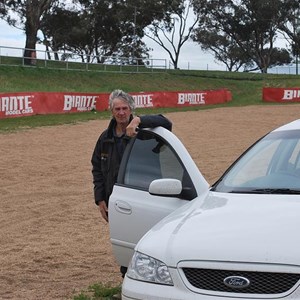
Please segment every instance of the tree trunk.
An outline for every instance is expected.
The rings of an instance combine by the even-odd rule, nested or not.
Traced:
[[[25,29],[26,39],[24,55],[24,64],[29,65],[36,65],[36,49],[37,33],[40,27],[40,19],[45,11],[49,8],[51,4],[54,0],[26,0],[26,10],[25,15],[26,13]]]
[[[24,64],[27,65],[36,65],[36,48],[37,34],[38,28],[33,28],[30,26],[27,27],[27,23],[26,26],[26,41],[24,55]]]

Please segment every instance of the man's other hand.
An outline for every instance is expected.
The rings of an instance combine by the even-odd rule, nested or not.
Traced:
[[[106,222],[108,222],[108,209],[105,201],[100,201],[99,204],[99,208],[101,215]]]

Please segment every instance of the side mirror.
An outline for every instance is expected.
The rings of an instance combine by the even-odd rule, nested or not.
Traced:
[[[149,188],[149,193],[153,195],[164,196],[179,196],[182,192],[182,185],[181,181],[176,179],[167,178],[165,179],[158,179],[151,182]]]

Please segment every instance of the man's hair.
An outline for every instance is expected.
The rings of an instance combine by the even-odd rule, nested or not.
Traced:
[[[128,104],[130,108],[131,111],[134,111],[135,107],[135,103],[133,97],[127,93],[119,89],[116,89],[110,94],[109,99],[109,109],[112,110],[113,108],[113,100],[117,98],[122,100]]]

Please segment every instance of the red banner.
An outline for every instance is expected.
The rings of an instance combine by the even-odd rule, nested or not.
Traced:
[[[78,112],[88,111],[92,110],[103,111],[108,109],[108,103],[109,93],[54,93],[32,92],[26,93],[0,93],[0,118],[27,116],[39,114],[54,114]],[[218,90],[189,91],[179,92],[150,92],[130,93],[134,98],[137,108],[160,107],[173,107],[192,106],[218,104],[227,102],[232,100],[231,92],[226,89]]]
[[[263,101],[268,102],[279,102],[283,103],[292,102],[300,102],[300,88],[263,88]]]
[[[159,92],[149,93],[151,92],[143,93],[131,93],[135,100],[136,107],[140,108],[147,107],[174,107],[191,106],[208,105],[219,104],[233,100],[232,99],[231,94],[228,90],[224,89],[218,90],[191,91],[163,92]]]

